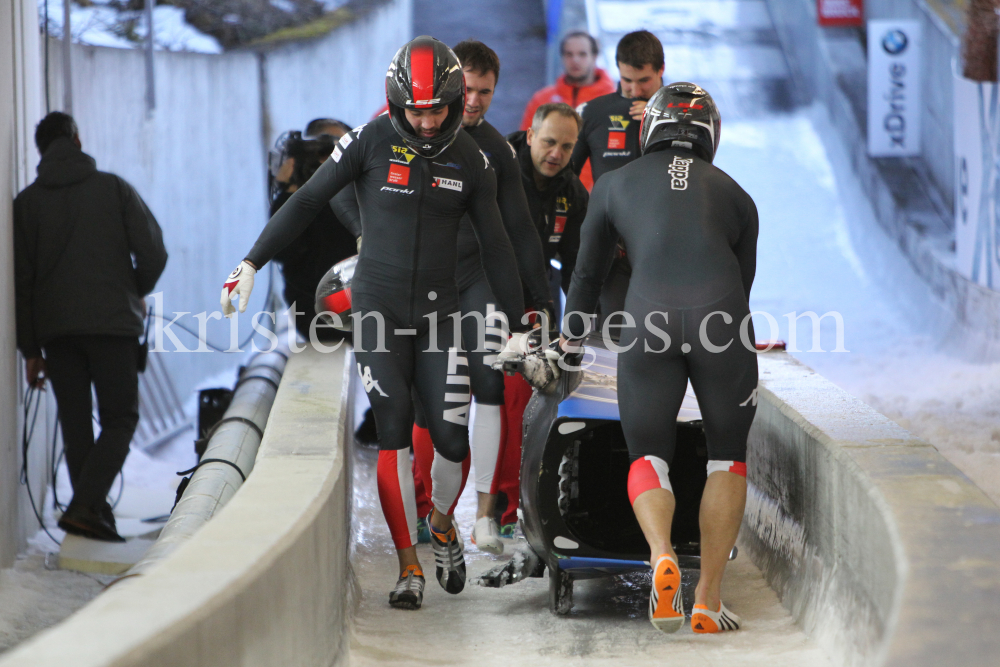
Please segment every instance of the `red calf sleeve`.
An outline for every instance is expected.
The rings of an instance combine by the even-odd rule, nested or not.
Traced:
[[[403,549],[415,545],[417,539],[415,498],[412,474],[407,450],[396,450],[380,451],[377,466],[377,484],[380,503],[396,549]]]
[[[634,504],[635,500],[643,493],[652,489],[664,489],[672,492],[672,487],[669,480],[669,468],[666,462],[661,458],[652,456],[646,456],[634,461],[630,467],[628,479],[628,494],[630,503]]]

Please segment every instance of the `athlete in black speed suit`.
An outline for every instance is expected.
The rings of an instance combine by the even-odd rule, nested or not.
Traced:
[[[738,628],[739,619],[727,611],[723,621],[719,589],[726,559],[736,539],[745,502],[746,444],[756,407],[758,373],[748,301],[755,272],[758,219],[754,201],[734,180],[712,165],[721,125],[713,99],[697,85],[684,83],[667,86],[654,95],[646,109],[641,135],[644,157],[598,179],[583,228],[580,254],[569,294],[564,331],[571,338],[585,333],[581,314],[593,314],[613,256],[613,243],[620,233],[629,249],[633,272],[624,308],[636,323],[622,332],[618,360],[619,416],[633,463],[629,475],[629,498],[651,547],[651,564],[663,557],[672,558],[671,576],[676,570],[676,557],[669,541],[673,499],[666,475],[676,442],[676,419],[689,378],[696,393],[703,418],[709,455],[708,476],[702,503],[702,576],[695,595],[701,631]],[[684,618],[664,595],[658,605],[655,593],[649,610],[654,626],[674,632]],[[659,587],[662,577],[658,564],[653,584]]]
[[[491,493],[503,437],[504,375],[490,367],[506,341],[494,320],[498,305],[484,274],[479,241],[467,215],[462,219],[458,234],[458,264],[456,278],[460,293],[463,344],[468,356],[472,393],[477,405],[471,431],[472,456],[476,474],[475,484],[478,497],[477,519],[472,536],[473,541],[481,550],[502,554],[503,546],[496,523],[492,518],[495,494]],[[552,310],[545,261],[539,236],[533,227],[514,149],[485,118],[499,76],[500,62],[494,51],[479,41],[467,40],[456,45],[453,50],[462,63],[467,91],[462,127],[489,159],[497,178],[497,201],[506,231],[517,257],[520,277],[526,287],[526,300],[536,310]],[[419,405],[415,405],[416,415],[413,442],[420,475],[425,487],[429,477],[431,439]],[[422,498],[418,494],[418,514],[422,509]],[[479,331],[480,316],[486,327]]]
[[[517,264],[497,208],[495,172],[472,138],[460,131],[466,92],[459,62],[448,47],[430,37],[418,37],[399,50],[388,70],[386,86],[390,112],[346,134],[320,169],[271,219],[245,260],[250,269],[261,267],[308,225],[317,210],[353,181],[361,213],[363,240],[352,284],[355,354],[359,372],[375,413],[380,439],[378,475],[380,498],[400,559],[401,577],[389,600],[396,606],[418,608],[422,601],[423,575],[415,552],[416,528],[413,483],[408,457],[413,419],[411,387],[416,388],[438,454],[432,471],[434,512],[430,522],[439,583],[451,594],[464,589],[465,573],[462,545],[450,515],[461,484],[462,464],[468,453],[468,415],[470,404],[468,361],[454,337],[450,315],[460,310],[456,273],[457,232],[462,216],[468,213],[481,246],[482,263],[501,312],[508,315],[511,328],[519,331],[524,309]],[[226,283],[231,293],[243,294],[242,275],[248,272],[242,263]]]
[[[598,97],[577,108],[583,119],[583,127],[571,159],[571,166],[578,175],[589,158],[591,163],[594,183],[604,174],[630,163],[640,156],[639,133],[641,114],[647,100],[661,87],[664,68],[664,56],[662,46],[657,37],[648,31],[640,30],[626,35],[620,40],[616,50],[616,61],[621,76],[617,92]],[[625,247],[619,243],[619,249],[602,291],[600,302],[603,324],[608,323],[610,314],[623,310],[631,269]],[[612,322],[620,324],[620,319]]]
[[[639,156],[639,122],[631,117],[630,110],[635,100],[623,95],[621,83],[615,93],[601,96],[581,105],[577,109],[583,119],[583,128],[571,158],[571,165],[574,172],[579,175],[586,161],[590,159],[595,183],[602,175],[629,163]]]

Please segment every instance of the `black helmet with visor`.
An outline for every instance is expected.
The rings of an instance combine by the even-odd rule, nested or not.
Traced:
[[[660,88],[647,103],[640,128],[640,146],[643,154],[649,153],[654,146],[663,145],[666,141],[669,147],[683,147],[693,150],[712,162],[719,144],[721,129],[721,119],[719,111],[710,94],[698,85],[686,82],[676,82]]]
[[[429,36],[422,36],[414,39],[398,50],[386,74],[386,90],[389,114],[394,127],[408,147],[422,157],[433,159],[452,144],[462,127],[462,120],[466,94],[464,76],[460,62],[450,48],[442,42]],[[435,137],[420,137],[405,116],[405,109],[418,110],[432,109],[443,106],[448,108],[448,115]]]

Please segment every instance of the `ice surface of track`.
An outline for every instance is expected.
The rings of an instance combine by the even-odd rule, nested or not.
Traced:
[[[353,619],[350,665],[478,665],[487,666],[532,665],[663,665],[686,659],[687,664],[756,665],[799,667],[830,664],[792,620],[751,562],[742,556],[729,566],[722,592],[728,606],[743,617],[746,630],[723,636],[697,636],[687,626],[675,635],[665,635],[653,629],[646,618],[650,581],[647,575],[575,582],[574,607],[569,616],[556,616],[548,611],[548,579],[530,579],[498,590],[469,585],[457,597],[444,592],[433,577],[433,556],[428,545],[417,547],[427,580],[423,609],[414,612],[391,609],[387,596],[398,575],[396,555],[378,503],[375,475],[377,453],[371,449],[357,447],[354,462],[356,544],[352,561],[360,593]],[[471,579],[504,558],[482,553],[467,541],[475,516],[475,495],[470,485],[463,496],[455,515],[466,540],[466,557]],[[691,608],[697,573],[685,570],[684,587],[687,608]],[[508,551],[518,543],[507,541]]]
[[[761,216],[757,277],[751,297],[752,309],[769,313],[778,325],[772,336],[789,340],[788,313],[837,311],[844,319],[844,352],[837,352],[834,318],[821,321],[820,351],[813,352],[811,323],[799,320],[795,356],[936,446],[994,498],[1000,501],[1000,430],[997,426],[1000,366],[977,365],[941,343],[952,323],[879,226],[823,110],[816,108],[793,110],[787,72],[763,0],[720,0],[716,2],[596,0],[605,55],[612,54],[620,34],[644,26],[656,32],[666,46],[667,80],[691,80],[706,86],[719,102],[723,114],[722,139],[716,164],[733,176],[755,199]],[[374,452],[357,452],[355,511],[358,532],[354,563],[360,594],[355,616],[351,660],[353,664],[607,664],[650,665],[686,660],[694,664],[757,665],[823,665],[827,659],[799,630],[751,563],[741,558],[730,565],[722,591],[727,604],[745,619],[745,630],[723,637],[698,637],[686,629],[671,637],[655,632],[646,620],[648,576],[577,582],[573,612],[558,618],[547,611],[547,580],[528,580],[501,590],[469,588],[457,597],[442,592],[429,570],[424,610],[405,613],[388,608],[387,596],[397,574],[396,558],[375,495]],[[419,29],[432,34],[461,25],[463,34],[484,39],[507,19],[489,3],[416,0]],[[456,513],[467,541],[470,577],[487,570],[495,559],[468,545],[475,497],[468,489]],[[765,315],[755,316],[757,338],[770,337]],[[695,573],[688,572],[684,583],[690,609]],[[429,549],[420,547],[424,566],[434,564]]]

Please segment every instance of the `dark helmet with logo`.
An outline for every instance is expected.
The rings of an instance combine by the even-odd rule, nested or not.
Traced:
[[[672,147],[676,141],[686,148],[691,148],[711,162],[718,147],[721,130],[721,117],[715,102],[707,91],[695,84],[684,82],[676,82],[660,88],[647,103],[640,128],[640,148],[644,155],[654,146],[668,141]]]
[[[461,128],[466,93],[464,76],[460,62],[450,48],[439,40],[425,35],[414,39],[399,49],[389,67],[386,77],[386,90],[389,114],[394,127],[408,147],[425,158],[434,158],[451,145]],[[419,137],[405,117],[404,109],[429,109],[447,105],[448,116],[442,125],[439,134],[432,138]]]
[[[315,311],[319,316],[319,320],[324,324],[340,330],[348,331],[352,330],[351,309],[352,311],[351,283],[359,256],[353,256],[335,264],[320,280],[315,293]],[[331,313],[337,316],[340,321],[330,316]]]

